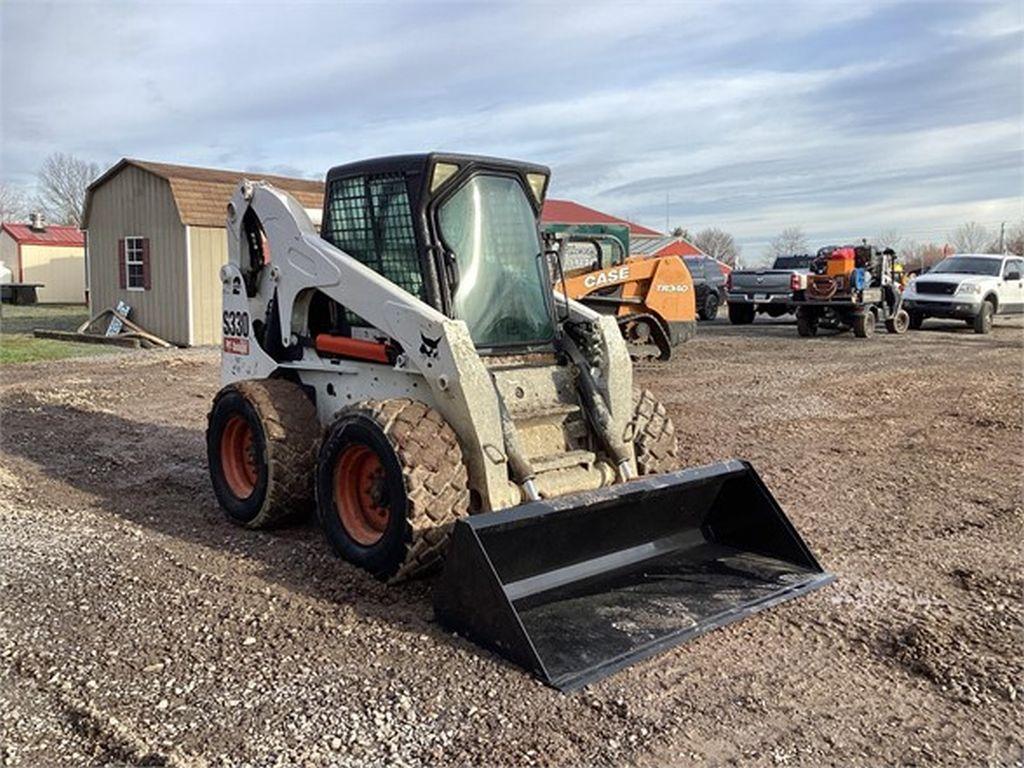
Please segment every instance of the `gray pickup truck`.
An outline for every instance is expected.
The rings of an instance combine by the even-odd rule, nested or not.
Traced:
[[[750,324],[759,312],[775,318],[793,311],[792,302],[801,298],[814,255],[777,256],[771,268],[763,269],[734,271],[728,276],[727,289],[728,314],[731,324]]]

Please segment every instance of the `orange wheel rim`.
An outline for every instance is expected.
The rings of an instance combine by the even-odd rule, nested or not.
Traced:
[[[344,449],[336,460],[334,475],[334,502],[336,512],[347,533],[358,543],[364,546],[372,546],[382,538],[390,520],[390,510],[386,494],[386,473],[378,455],[369,447],[362,445],[353,445]]]
[[[258,467],[255,454],[253,431],[247,419],[239,415],[233,415],[228,420],[221,435],[220,457],[223,474],[229,488],[233,495],[240,499],[246,499],[254,492],[258,478]]]

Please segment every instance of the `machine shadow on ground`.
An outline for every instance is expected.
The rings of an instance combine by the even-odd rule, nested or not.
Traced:
[[[391,587],[332,555],[312,512],[291,524],[268,530],[247,530],[229,522],[219,508],[209,486],[204,437],[202,430],[133,421],[107,412],[84,410],[76,406],[39,403],[32,395],[20,395],[4,401],[5,424],[4,451],[33,463],[55,484],[65,484],[95,497],[102,511],[158,533],[258,564],[258,576],[287,590],[351,608],[361,616],[383,620],[399,629],[428,635],[441,643],[472,649],[476,653],[499,659],[441,629],[433,620],[431,588],[439,572]],[[45,433],[67,435],[67,450],[55,450],[51,440],[38,438]],[[81,456],[95,457],[89,461],[80,461]],[[225,572],[233,566],[225,560]]]

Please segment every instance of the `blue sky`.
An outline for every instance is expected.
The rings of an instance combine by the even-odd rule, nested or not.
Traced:
[[[734,233],[752,258],[785,226],[803,226],[814,245],[896,229],[915,240],[939,240],[963,220],[994,226],[1023,217],[1024,163],[1024,2],[898,2],[582,3],[48,3],[4,0],[0,8],[0,179],[29,186],[42,158],[52,151],[70,152],[107,167],[121,156],[317,177],[332,165],[371,155],[437,149],[494,154],[544,162],[553,168],[552,192],[662,229],[668,221],[692,230],[715,225]]]

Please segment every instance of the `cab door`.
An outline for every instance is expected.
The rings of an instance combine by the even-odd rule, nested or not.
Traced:
[[[1018,258],[1009,258],[1004,263],[1002,275],[1003,282],[1000,299],[1000,313],[1024,313],[1024,259]]]

